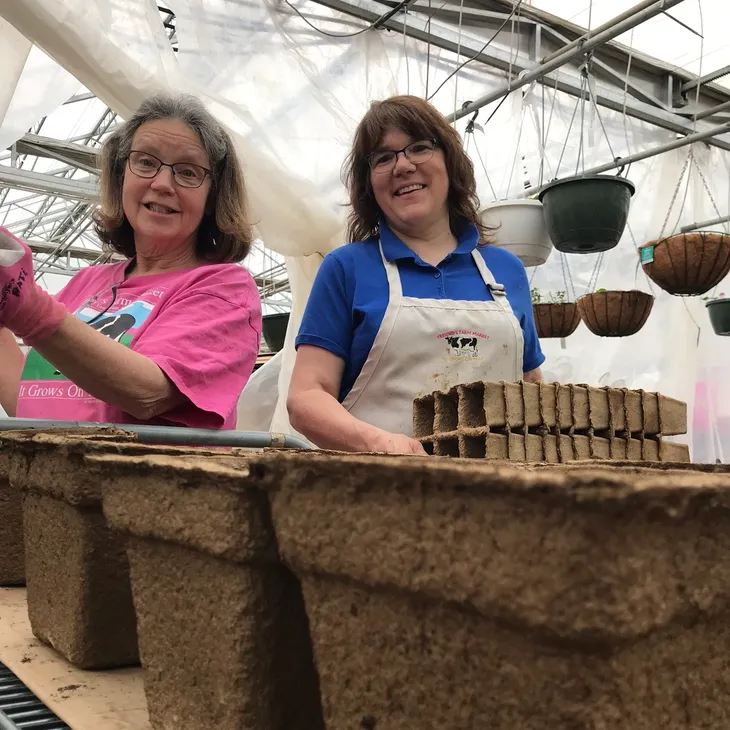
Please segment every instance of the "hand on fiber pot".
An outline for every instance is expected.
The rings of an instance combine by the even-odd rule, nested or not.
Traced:
[[[54,333],[63,320],[67,311],[65,307],[36,285],[34,278],[32,253],[28,246],[4,228],[0,228],[0,328],[6,328],[12,332],[30,346],[42,341]]]

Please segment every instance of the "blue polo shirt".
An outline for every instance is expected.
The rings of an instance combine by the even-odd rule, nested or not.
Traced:
[[[347,244],[328,254],[322,262],[311,291],[296,342],[296,347],[303,344],[323,348],[343,359],[345,365],[339,398],[342,403],[361,371],[382,322],[389,299],[389,288],[376,237],[363,242]],[[381,219],[380,233],[385,259],[397,262],[405,297],[477,301],[494,300],[483,280],[470,253],[477,247],[479,238],[476,226],[469,224],[458,238],[458,247],[437,266],[426,263],[405,245]],[[527,372],[540,366],[545,359],[540,346],[534,321],[529,284],[524,266],[516,256],[504,249],[492,245],[477,248],[497,282],[504,286],[511,306],[520,323],[524,337],[523,371]]]

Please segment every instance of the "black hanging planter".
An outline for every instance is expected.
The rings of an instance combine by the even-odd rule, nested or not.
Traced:
[[[582,254],[600,252],[614,248],[621,238],[627,221],[631,198],[635,191],[635,185],[627,179],[614,176],[592,175],[583,177],[577,176],[554,181],[545,186],[539,194],[539,199],[543,203],[545,219],[549,235],[556,249],[562,252]]]
[[[262,334],[269,348],[274,352],[280,352],[284,347],[290,314],[288,313],[279,313],[264,315],[262,319]]]
[[[730,336],[730,298],[721,298],[708,301],[706,306],[714,332],[718,335],[725,336]]]

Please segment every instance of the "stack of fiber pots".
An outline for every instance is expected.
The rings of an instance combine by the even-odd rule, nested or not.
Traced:
[[[728,726],[730,716],[730,476],[722,466],[701,471],[689,465],[605,463],[533,464],[475,460],[285,452],[204,454],[86,443],[69,449],[52,474],[57,483],[83,478],[100,485],[105,529],[126,544],[151,723],[162,730],[321,729],[454,730],[488,727],[498,730],[603,727],[621,730]],[[610,422],[666,433],[683,417],[680,405],[655,395],[619,391],[621,407],[612,391],[597,390],[607,397],[604,413],[586,390],[583,401],[597,425]],[[563,412],[578,423],[580,408],[568,409],[561,390],[553,403],[543,388],[542,420],[563,423]],[[534,413],[531,390],[506,397],[502,421],[517,412]],[[485,383],[482,410],[493,402]]]
[[[321,728],[320,701],[298,581],[279,562],[266,494],[247,485],[246,455],[217,451],[144,446],[132,443],[86,439],[61,433],[19,433],[7,436],[11,445],[11,484],[24,492],[23,505],[29,616],[33,633],[80,669],[98,669],[143,663],[150,718],[154,727],[169,730],[206,727],[227,730],[266,728],[285,730],[300,721],[306,728]]]
[[[586,459],[606,459],[689,462],[687,445],[664,441],[663,436],[685,434],[687,429],[687,404],[659,394],[627,389],[601,388],[573,384],[509,382],[495,382],[479,382],[455,386],[447,392],[436,392],[417,399],[414,404],[414,435],[421,440],[427,450],[436,455],[552,463]]]

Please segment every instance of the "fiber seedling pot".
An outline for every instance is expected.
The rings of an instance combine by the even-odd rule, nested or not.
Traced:
[[[706,305],[712,326],[715,333],[722,336],[730,336],[730,298],[722,298],[709,301]]]
[[[323,730],[319,692],[301,589],[294,575],[279,560],[267,494],[251,487],[247,465],[248,456],[142,456],[94,455],[87,458],[88,467],[103,486],[103,510],[110,525],[128,537],[128,552],[150,723],[158,730],[294,730]]]
[[[320,682],[326,728],[412,730],[607,728],[614,730],[683,730],[691,716],[693,727],[725,728],[730,720],[730,483],[729,475],[651,470],[630,466],[604,468],[521,467],[421,457],[331,456],[299,453],[275,461],[264,455],[251,464],[252,473],[271,490],[273,520],[281,556],[301,579]]]
[[[525,267],[539,266],[545,263],[554,249],[547,231],[542,204],[539,200],[525,199],[501,201],[486,206],[481,215],[482,222],[489,227],[498,227],[494,234],[494,245],[510,251],[520,259]]]
[[[654,297],[647,293],[635,290],[629,291],[600,291],[578,298],[577,303],[581,318],[592,333],[604,337],[625,337],[637,333],[644,325],[653,307]]]
[[[631,196],[635,193],[635,185],[627,179],[613,176],[594,175],[583,177],[571,177],[549,183],[538,195],[544,206],[545,219],[549,235],[556,249],[566,253],[592,253],[609,250],[617,245],[623,233],[628,217]]]
[[[0,439],[0,586],[25,585],[25,573],[21,492],[11,484],[9,478],[10,466],[10,445]]]
[[[566,338],[574,332],[580,321],[580,315],[576,303],[535,303],[533,307],[534,318],[539,338]]]
[[[182,448],[148,446],[136,443],[131,435],[115,430],[76,429],[67,431],[30,431],[5,434],[2,439],[11,443],[11,485],[23,491],[23,519],[29,620],[35,636],[52,647],[74,666],[84,669],[101,669],[139,664],[136,621],[132,600],[125,538],[110,529],[102,511],[101,484],[97,476],[91,473],[86,463],[89,454],[119,453],[130,454],[135,458],[148,453],[174,454],[179,458],[190,451]],[[196,458],[202,458],[201,450],[195,450]]]
[[[670,294],[683,296],[702,295],[721,282],[730,271],[730,235],[716,232],[691,232],[677,235],[649,242],[639,249],[640,261],[647,276],[659,286]]]
[[[269,348],[274,352],[278,352],[282,350],[284,346],[290,315],[289,313],[276,313],[272,314],[264,315],[262,319],[262,333]]]

